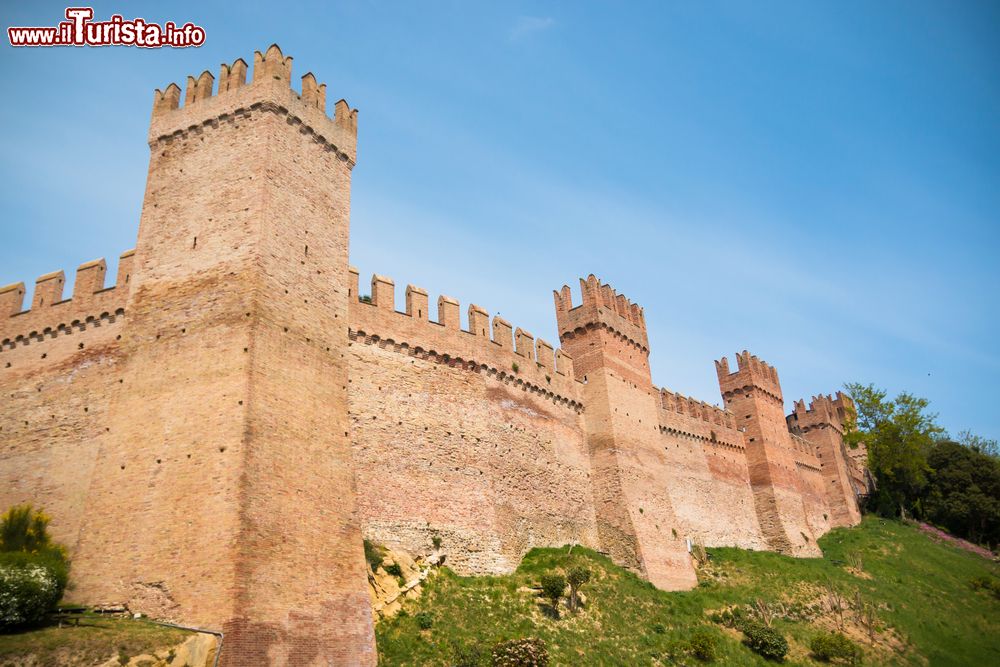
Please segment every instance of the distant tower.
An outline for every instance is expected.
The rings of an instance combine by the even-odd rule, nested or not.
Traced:
[[[188,78],[183,108],[176,84],[156,92],[149,135],[150,161],[122,343],[126,363],[96,464],[77,556],[81,571],[89,574],[78,595],[88,600],[128,601],[131,609],[225,631],[224,665],[375,665],[376,654],[348,438],[346,384],[348,246],[351,172],[356,160],[356,113],[340,100],[331,119],[326,113],[325,88],[307,73],[300,96],[290,88],[292,59],[272,45],[265,54],[256,53],[251,83],[243,60],[221,67],[217,95],[211,73]]]
[[[583,304],[573,307],[570,287],[566,286],[554,293],[559,334],[562,347],[571,355],[576,378],[584,382],[585,418],[594,484],[594,495],[601,545],[620,563],[640,570],[658,587],[670,590],[691,588],[697,580],[665,483],[667,462],[659,440],[659,394],[652,384],[648,360],[649,350],[643,310],[592,275],[580,281]]]
[[[803,400],[796,401],[793,413],[786,418],[789,430],[800,435],[815,446],[817,454],[820,458],[826,494],[831,510],[831,525],[836,527],[857,525],[861,518],[857,497],[866,491],[862,488],[855,488],[853,479],[860,470],[849,454],[843,440],[846,413],[853,410],[853,403],[848,396],[838,392],[835,397],[821,395],[813,398],[807,410]]]
[[[743,428],[747,460],[756,510],[762,531],[771,549],[795,555],[817,555],[819,551],[809,528],[802,497],[803,491],[797,472],[792,440],[785,419],[782,394],[777,370],[744,351],[736,355],[738,369],[731,374],[727,358],[715,362],[721,391],[726,408],[734,414],[737,427]]]

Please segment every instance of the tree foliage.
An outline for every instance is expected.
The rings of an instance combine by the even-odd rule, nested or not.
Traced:
[[[855,413],[849,417],[845,439],[848,446],[866,445],[868,455],[868,466],[876,480],[876,489],[868,504],[869,509],[886,516],[911,515],[939,526],[958,536],[989,545],[1000,543],[1000,461],[997,442],[965,431],[959,434],[958,442],[949,440],[933,414],[928,411],[928,401],[905,392],[890,400],[885,391],[874,386],[854,383],[845,387],[853,400]]]
[[[34,510],[30,505],[17,505],[5,512],[0,520],[0,627],[10,628],[36,622],[57,604],[66,586],[68,578],[68,562],[64,547],[52,541],[48,531],[49,517],[42,512]]]
[[[964,446],[969,448],[979,453],[996,459],[1000,459],[1000,444],[994,439],[988,439],[972,433],[968,430],[960,432],[958,436],[958,442]]]
[[[29,504],[15,505],[7,510],[0,519],[0,552],[48,553],[53,552],[62,554],[63,550],[51,540],[48,531],[50,519],[44,512],[35,509]]]
[[[887,392],[872,385],[853,383],[845,386],[853,401],[855,413],[845,438],[848,446],[855,447],[861,442],[867,447],[868,465],[876,481],[876,490],[870,505],[876,512],[885,515],[905,515],[907,511],[920,513],[919,506],[915,506],[926,487],[930,471],[928,456],[937,439],[945,433],[936,423],[936,415],[927,411],[929,401],[903,391],[894,399],[888,399]]]
[[[920,500],[924,516],[928,521],[945,529],[954,534],[976,542],[995,545],[1000,541],[1000,460],[978,450],[950,441],[942,441],[935,444],[928,456],[928,464],[931,470],[926,488]]]
[[[591,574],[590,570],[582,566],[577,566],[570,570],[567,579],[570,589],[570,609],[575,611],[578,608],[580,599],[579,594],[580,588],[585,584],[589,582],[591,578]]]
[[[558,603],[562,596],[567,584],[565,576],[558,573],[544,574],[540,580],[543,596],[550,600],[553,609],[558,614]]]

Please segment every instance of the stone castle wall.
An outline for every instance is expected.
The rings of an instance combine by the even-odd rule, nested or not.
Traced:
[[[27,310],[22,282],[0,289],[0,508],[28,501],[51,513],[54,537],[69,546],[74,560],[72,600],[85,603],[128,602],[133,610],[226,631],[223,664],[375,664],[361,537],[420,554],[439,538],[450,565],[462,573],[509,573],[529,548],[577,543],[603,551],[664,589],[685,589],[696,584],[689,543],[816,554],[816,539],[831,527],[858,522],[857,495],[865,490],[864,466],[842,445],[850,399],[821,397],[786,417],[776,370],[744,352],[731,374],[726,360],[717,361],[723,409],[653,385],[644,310],[592,276],[582,281],[578,306],[568,285],[554,294],[561,348],[470,304],[463,323],[458,302],[439,296],[432,318],[429,294],[411,284],[397,307],[393,280],[376,275],[364,300],[357,271],[348,267],[350,180],[356,153],[357,114],[342,100],[326,115],[326,88],[307,73],[299,94],[290,88],[291,61],[274,46],[255,57],[252,80],[242,59],[222,67],[217,85],[210,73],[189,78],[183,106],[177,85],[156,93],[150,133],[151,164],[136,249],[122,255],[115,287],[107,287],[103,260],[80,266],[72,298],[64,300],[62,272],[40,277]]]
[[[352,272],[353,292],[350,309],[349,410],[362,531],[371,540],[404,548],[411,553],[430,552],[435,535],[440,538],[451,566],[463,573],[510,572],[529,548],[577,543],[599,548],[589,481],[590,470],[579,391],[567,358],[561,356],[558,365],[552,347],[517,328],[515,349],[511,326],[496,316],[490,325],[484,309],[469,306],[470,330],[459,328],[458,304],[446,296],[439,300],[437,322],[429,318],[427,293],[409,286],[406,312],[396,312],[391,281],[379,275],[372,282],[373,304],[357,299],[357,274]]]

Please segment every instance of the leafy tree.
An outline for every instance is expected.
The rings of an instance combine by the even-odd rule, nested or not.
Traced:
[[[936,415],[927,411],[929,401],[903,391],[894,399],[888,399],[886,391],[869,384],[852,383],[845,386],[853,401],[855,413],[849,421],[850,428],[845,435],[845,442],[852,448],[863,442],[868,451],[868,465],[876,479],[876,489],[872,504],[876,512],[885,515],[905,515],[909,511],[921,514],[919,502],[921,493],[925,490],[930,472],[927,457],[936,440],[945,433],[936,423]]]
[[[926,519],[956,535],[978,542],[993,545],[1000,543],[1000,460],[971,447],[963,446],[955,442],[944,440],[935,444],[928,455],[928,463],[932,471],[929,475],[927,486],[921,500],[922,506]]]
[[[960,432],[958,436],[958,442],[963,445],[979,453],[992,457],[996,459],[1000,458],[1000,444],[994,439],[989,439],[973,434],[968,430]]]
[[[578,607],[579,603],[579,591],[582,586],[590,581],[591,577],[591,572],[586,567],[578,566],[570,570],[567,579],[570,589],[570,600],[569,598],[570,609],[575,611]]]
[[[543,595],[551,601],[553,610],[558,614],[558,603],[562,596],[567,584],[566,579],[562,574],[554,573],[541,576],[541,584]]]

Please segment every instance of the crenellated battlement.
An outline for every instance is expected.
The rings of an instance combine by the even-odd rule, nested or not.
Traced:
[[[660,431],[664,433],[677,433],[698,438],[710,443],[742,450],[745,446],[742,432],[738,429],[735,417],[731,412],[697,399],[664,389],[659,389],[660,405]]]
[[[853,403],[850,397],[838,391],[835,395],[825,395],[813,396],[807,409],[804,399],[795,401],[793,412],[787,416],[788,427],[794,433],[804,433],[817,428],[832,428],[842,433],[849,412],[853,411]]]
[[[327,86],[311,71],[293,83],[293,60],[273,44],[266,51],[186,77],[155,92],[148,136],[150,159],[135,252],[123,253],[113,287],[103,258],[79,265],[71,295],[62,270],[39,276],[30,299],[24,282],[0,287],[0,438],[5,448],[0,474],[0,500],[7,506],[28,501],[51,509],[54,535],[74,552],[74,604],[120,601],[136,612],[226,633],[220,667],[313,661],[370,666],[377,663],[363,546],[364,538],[425,556],[438,540],[460,575],[508,573],[531,548],[576,544],[600,550],[665,591],[698,584],[687,543],[769,550],[817,556],[816,539],[832,526],[858,523],[856,496],[869,488],[862,451],[846,451],[841,427],[852,406],[844,395],[814,397],[786,416],[777,371],[748,352],[716,362],[724,408],[653,385],[644,309],[592,274],[581,280],[577,303],[568,284],[554,293],[559,347],[478,305],[409,285],[398,299],[392,276],[374,274],[362,292],[358,270],[349,266],[352,170],[357,158],[357,112],[342,99],[327,108]]]
[[[566,284],[559,290],[553,292],[555,302],[558,328],[560,337],[595,327],[604,327],[616,333],[640,349],[643,353],[648,354],[648,339],[643,309],[607,284],[603,284],[591,273],[586,279],[580,279],[582,301],[580,305],[573,306],[571,288]]]
[[[497,316],[490,317],[489,310],[472,303],[467,308],[467,329],[461,329],[459,301],[443,294],[437,298],[437,321],[431,319],[428,293],[420,287],[407,285],[404,311],[396,311],[394,279],[376,273],[371,280],[370,302],[361,300],[359,273],[353,266],[349,271],[349,307],[350,329],[393,343],[405,343],[409,348],[422,350],[431,356],[444,356],[462,362],[474,361],[500,373],[510,374],[575,401],[578,397],[572,358],[562,350]]]
[[[326,84],[319,83],[312,71],[301,77],[301,94],[291,88],[292,57],[284,55],[276,44],[272,44],[265,53],[255,52],[251,81],[247,83],[248,65],[242,58],[221,66],[217,86],[215,77],[207,69],[197,76],[188,75],[182,105],[180,87],[174,83],[155,91],[149,137],[150,145],[224,122],[237,122],[257,112],[271,112],[286,116],[289,123],[301,124],[303,131],[339,154],[353,165],[356,161],[357,109],[352,109],[343,98],[335,103],[332,118],[326,114]]]
[[[661,408],[665,411],[688,416],[712,424],[723,427],[736,429],[736,421],[734,415],[729,411],[703,401],[664,389],[660,389],[660,396]]]
[[[111,316],[124,308],[131,276],[134,250],[130,250],[120,255],[116,284],[105,288],[106,261],[102,258],[81,264],[77,270],[72,298],[63,298],[66,274],[61,270],[42,275],[36,281],[31,307],[23,311],[25,290],[23,281],[0,287],[0,351],[13,347],[20,342],[25,344],[79,323]]]
[[[730,372],[729,360],[725,357],[715,362],[721,392],[724,398],[736,392],[747,392],[754,388],[761,390],[780,403],[783,401],[778,374],[775,368],[745,350],[741,353],[736,353],[737,371]]]

